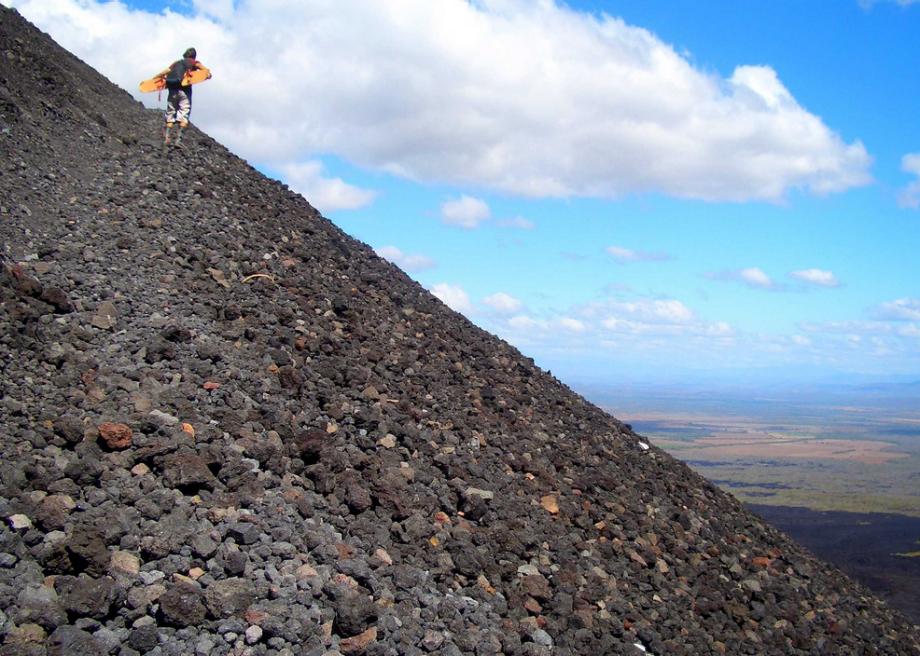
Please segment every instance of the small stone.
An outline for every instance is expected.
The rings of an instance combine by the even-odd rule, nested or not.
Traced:
[[[18,595],[13,618],[17,624],[26,624],[30,623],[39,624],[47,630],[53,630],[58,626],[67,622],[67,615],[60,602],[60,598],[54,589],[44,586],[28,586],[21,590]]]
[[[524,608],[533,614],[540,614],[542,611],[542,607],[540,603],[532,597],[528,597],[525,601]]]
[[[165,623],[181,628],[199,624],[204,621],[206,612],[201,593],[190,586],[184,585],[176,585],[159,598],[160,609]]]
[[[557,498],[553,495],[546,495],[541,497],[540,504],[545,510],[551,514],[559,514],[559,508]]]
[[[295,572],[295,576],[298,580],[302,580],[308,578],[318,576],[317,570],[308,564],[304,564],[297,568]]]
[[[260,641],[262,637],[263,633],[263,629],[256,625],[251,625],[246,629],[245,634],[245,639],[247,644],[252,645]]]
[[[47,633],[40,625],[32,623],[26,623],[19,626],[14,626],[6,636],[6,645],[24,645],[30,643],[43,643],[47,637]]]
[[[116,551],[112,553],[110,564],[110,571],[114,574],[118,574],[134,576],[138,575],[140,570],[140,559],[133,554],[125,551]]]
[[[377,631],[376,627],[372,627],[355,636],[344,639],[340,641],[339,646],[340,650],[345,654],[352,654],[359,653],[365,650],[370,643],[376,641],[377,637]]]
[[[260,626],[270,617],[269,614],[264,611],[251,608],[244,613],[243,617],[248,624],[258,625]]]
[[[128,640],[128,645],[144,654],[157,646],[159,639],[157,626],[153,624],[148,624],[133,629],[130,634]]]
[[[214,618],[225,618],[235,615],[242,615],[254,600],[255,594],[252,582],[241,578],[231,578],[214,582],[205,590],[205,598],[208,610]]]
[[[261,533],[258,527],[251,523],[247,522],[239,522],[230,526],[227,532],[227,536],[234,539],[237,544],[250,545],[259,541]]]
[[[464,495],[467,498],[477,498],[481,499],[485,501],[490,501],[494,499],[494,492],[487,490],[480,489],[472,487],[470,487],[465,490]]]
[[[191,539],[190,546],[195,554],[203,558],[207,558],[214,554],[219,546],[217,542],[205,533],[198,533]]]
[[[223,287],[229,289],[231,286],[230,282],[226,279],[226,276],[222,270],[212,268],[208,268],[207,271],[211,275],[212,279]]]
[[[427,651],[431,652],[440,648],[445,639],[443,633],[428,629],[426,632],[421,642],[421,646]]]
[[[95,313],[91,318],[90,322],[95,327],[104,330],[111,330],[117,324],[117,312],[113,303],[109,301],[103,301],[97,308]]]
[[[8,519],[11,529],[17,531],[30,529],[33,525],[29,517],[23,514],[15,514],[8,517]]]
[[[132,437],[133,433],[130,427],[122,423],[104,422],[98,426],[100,436],[109,449],[118,450],[128,448],[132,443]]]
[[[536,644],[547,647],[552,647],[553,641],[551,637],[545,630],[541,629],[537,629],[531,633],[531,638]]]
[[[155,421],[163,425],[170,426],[174,426],[180,423],[179,418],[168,414],[160,410],[153,410],[148,414]]]
[[[138,476],[142,476],[151,472],[149,466],[143,463],[139,463],[130,470],[133,475]]]
[[[377,548],[370,560],[370,564],[375,567],[389,566],[393,564],[392,558],[387,551],[382,548]]]
[[[396,437],[392,434],[388,434],[376,442],[378,445],[388,449],[394,448],[397,443]]]
[[[747,579],[742,582],[742,584],[745,588],[751,592],[758,593],[762,591],[761,585],[757,580],[753,579]]]
[[[153,401],[147,396],[136,392],[131,395],[131,400],[136,411],[143,413],[149,413],[153,406]]]
[[[535,566],[531,564],[520,565],[517,569],[518,574],[523,576],[540,575],[539,569]]]

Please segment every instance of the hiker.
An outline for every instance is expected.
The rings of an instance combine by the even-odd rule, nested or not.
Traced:
[[[183,52],[183,57],[155,76],[155,79],[164,79],[168,90],[167,107],[165,116],[164,139],[164,146],[170,143],[170,132],[175,123],[178,122],[179,128],[174,142],[177,147],[181,145],[182,131],[187,127],[191,110],[192,98],[192,85],[183,85],[184,78],[187,72],[197,70],[203,70],[207,72],[207,79],[211,78],[210,72],[196,59],[197,55],[196,49],[192,47]]]

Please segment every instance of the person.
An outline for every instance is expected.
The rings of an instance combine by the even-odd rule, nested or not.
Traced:
[[[182,58],[174,62],[168,67],[156,75],[155,78],[164,80],[168,91],[167,108],[165,116],[164,139],[164,146],[169,145],[173,126],[178,122],[178,131],[174,142],[176,146],[181,146],[182,131],[187,128],[192,105],[192,85],[183,83],[187,72],[199,70],[207,71],[207,79],[211,79],[211,72],[197,60],[197,53],[195,47],[190,47],[183,54]]]

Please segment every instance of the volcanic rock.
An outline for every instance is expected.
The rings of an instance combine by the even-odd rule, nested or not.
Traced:
[[[638,654],[749,654],[920,654],[919,630],[881,601],[744,509],[741,504],[536,367],[532,360],[455,313],[365,244],[349,238],[288,187],[261,174],[192,125],[183,138],[184,149],[162,152],[162,113],[149,110],[0,4],[0,375],[4,381],[0,412],[0,653],[83,654],[377,654]],[[131,427],[111,432],[106,421]]]

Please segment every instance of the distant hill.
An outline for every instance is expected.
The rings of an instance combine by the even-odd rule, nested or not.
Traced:
[[[0,654],[311,654],[919,654],[918,629],[866,591],[743,509],[740,504],[539,369],[526,357],[452,311],[394,267],[337,229],[297,194],[266,178],[207,136],[191,128],[183,150],[160,151],[161,120],[13,12],[0,6],[0,359],[3,383],[0,416]]]

